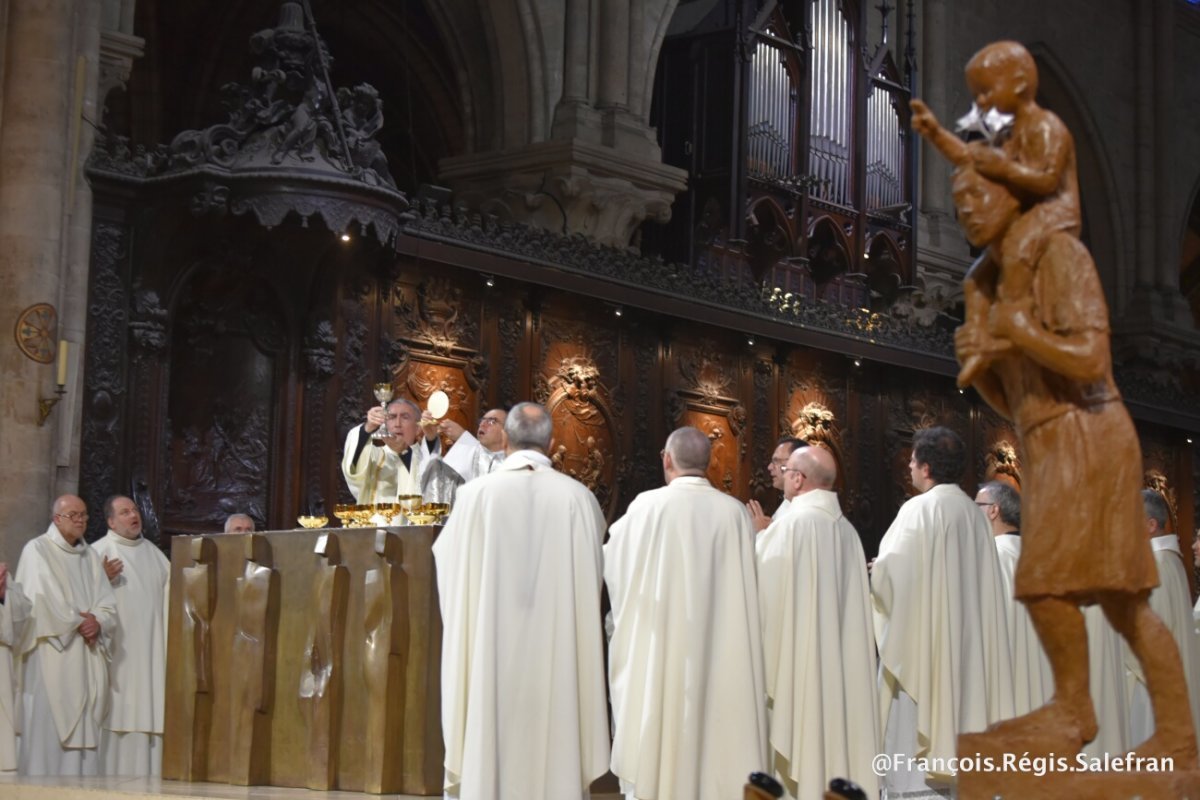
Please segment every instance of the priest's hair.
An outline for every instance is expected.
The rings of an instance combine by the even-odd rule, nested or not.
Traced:
[[[957,433],[946,427],[938,426],[916,431],[913,436],[912,451],[914,462],[919,465],[929,465],[930,475],[935,484],[945,484],[956,483],[965,470],[966,464],[965,445]]]
[[[388,403],[388,408],[397,405],[403,405],[408,407],[414,414],[414,421],[420,419],[422,415],[422,411],[418,405],[409,399],[400,397],[393,400]]]
[[[991,481],[980,487],[980,491],[985,491],[998,510],[999,518],[1004,524],[1013,526],[1019,529],[1020,525],[1020,495],[1016,490],[1006,483],[999,481]]]
[[[505,421],[504,428],[511,450],[534,449],[546,452],[549,448],[553,427],[551,417],[545,408],[539,404],[531,402],[520,402],[511,409]]]
[[[688,426],[677,429],[670,434],[665,445],[665,451],[671,456],[675,469],[683,471],[698,471],[703,472],[707,470],[711,454],[711,443],[707,436],[697,428]]]
[[[1165,533],[1169,516],[1169,509],[1166,501],[1158,491],[1151,489],[1142,489],[1141,494],[1146,518],[1155,520],[1158,524],[1159,534]]]

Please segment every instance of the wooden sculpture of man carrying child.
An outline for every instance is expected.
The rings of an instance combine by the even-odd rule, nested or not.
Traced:
[[[1175,758],[1175,770],[1197,767],[1197,748],[1178,651],[1168,630],[1149,608],[1148,597],[1158,578],[1144,530],[1140,496],[1142,458],[1135,430],[1113,381],[1107,309],[1091,255],[1079,240],[1081,218],[1073,138],[1059,118],[1036,103],[1037,71],[1030,53],[1014,41],[986,45],[966,65],[966,80],[980,112],[994,111],[1012,115],[1011,132],[996,145],[981,141],[966,143],[942,127],[924,102],[912,100],[912,126],[956,166],[953,192],[960,223],[972,245],[987,248],[964,279],[966,320],[956,336],[960,386],[973,385],[996,411],[1014,423],[1028,468],[1021,510],[1023,549],[1015,578],[1014,594],[1026,605],[1052,666],[1056,694],[1043,708],[993,726],[974,744],[1073,754],[1098,731],[1088,685],[1087,635],[1080,606],[1098,603],[1114,628],[1125,638],[1147,676],[1156,723],[1156,733],[1136,750],[1138,756]]]

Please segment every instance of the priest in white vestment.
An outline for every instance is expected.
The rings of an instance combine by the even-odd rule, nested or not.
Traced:
[[[400,495],[420,495],[422,472],[432,453],[440,451],[440,441],[436,435],[436,428],[430,425],[431,438],[422,435],[422,412],[416,404],[404,398],[397,398],[389,403],[386,410],[379,406],[368,409],[366,423],[354,427],[348,433],[344,445],[342,467],[344,478],[356,502],[364,504],[391,503]]]
[[[604,553],[604,572],[612,608],[613,631],[609,646],[609,675],[614,721],[612,770],[630,800],[721,800],[739,796],[748,774],[766,769],[766,721],[752,522],[744,505],[711,485],[706,477],[712,446],[706,435],[694,427],[683,427],[669,435],[661,457],[667,486],[642,493],[632,501],[625,516],[612,525]]]
[[[600,606],[604,517],[593,494],[579,482],[554,470],[547,455],[553,423],[543,406],[523,402],[511,410],[506,425],[510,453],[495,472],[463,485],[446,525],[433,547],[443,623],[442,666],[442,717],[446,796],[472,800],[566,800],[589,797],[591,783],[608,769],[609,733],[605,695]]]
[[[829,451],[818,446],[796,449],[784,468],[785,492],[791,501],[788,511],[759,536],[756,544],[768,698],[771,705],[770,740],[773,772],[793,798],[820,800],[830,780],[841,777],[855,781],[871,799],[878,797],[878,780],[871,763],[879,751],[880,737],[875,694],[875,658],[866,561],[857,531],[842,513],[833,487],[837,479],[836,463]]]
[[[92,546],[101,557],[115,596],[120,627],[112,639],[110,671],[110,711],[101,731],[101,751],[104,774],[114,776],[157,776],[161,774],[166,646],[166,607],[170,569],[169,562],[157,546],[142,536],[142,521],[136,504],[127,496],[113,496],[104,503],[108,533]]]
[[[948,770],[959,733],[982,731],[992,723],[1013,716],[1014,702],[1002,575],[992,535],[981,511],[956,483],[966,467],[965,447],[956,433],[939,426],[916,432],[909,464],[913,485],[921,493],[907,501],[882,539],[871,577],[875,635],[880,658],[879,695],[885,751],[929,759],[929,773],[894,768],[883,778],[884,796],[943,797],[955,781]]]
[[[792,436],[783,436],[778,440],[777,445],[767,466],[768,473],[772,480],[772,485],[774,489],[783,493],[783,498],[773,514],[768,517],[763,510],[761,504],[757,501],[752,499],[747,504],[755,530],[760,532],[766,529],[772,521],[779,518],[786,513],[790,501],[784,488],[784,474],[782,470],[793,452],[798,448],[807,446],[807,442]]]
[[[9,576],[7,564],[0,562],[0,774],[16,772],[18,764],[17,736],[20,719],[20,703],[17,665],[20,661],[15,657],[29,617],[31,605],[18,584]]]
[[[1159,585],[1150,592],[1149,605],[1167,627],[1178,646],[1189,696],[1193,725],[1200,724],[1200,638],[1195,633],[1189,584],[1185,565],[1176,534],[1165,532],[1170,511],[1163,496],[1155,490],[1145,489],[1141,492],[1145,513],[1146,527],[1159,577]],[[1131,744],[1135,748],[1155,732],[1154,716],[1141,665],[1127,645],[1124,649],[1129,703]]]
[[[504,427],[508,412],[501,407],[488,410],[480,419],[476,434],[472,434],[452,419],[439,422],[438,430],[449,438],[452,444],[441,460],[452,469],[466,482],[494,471],[505,458],[506,442]]]
[[[982,510],[991,527],[1003,576],[1005,607],[1013,666],[1014,702],[1016,714],[1021,715],[1043,706],[1054,694],[1053,677],[1049,662],[1026,608],[1014,595],[1014,578],[1021,551],[1020,522],[1020,495],[1014,488],[1000,481],[993,481],[983,485],[977,492],[975,502]]]
[[[101,726],[107,715],[109,695],[108,675],[110,646],[117,627],[116,602],[100,559],[83,539],[88,517],[84,502],[74,495],[64,495],[54,502],[52,522],[45,533],[25,544],[15,577],[32,604],[31,617],[21,644],[23,679],[23,720],[18,772],[23,775],[89,776],[100,774],[99,744]]]

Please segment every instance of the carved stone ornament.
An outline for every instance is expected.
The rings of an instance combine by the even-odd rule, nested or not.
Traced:
[[[23,310],[17,320],[14,333],[19,349],[29,358],[39,363],[46,364],[53,363],[56,353],[57,314],[53,306],[47,303],[38,303]]]
[[[92,176],[151,185],[193,177],[202,181],[192,196],[193,213],[251,213],[267,228],[280,224],[289,213],[297,214],[305,225],[315,215],[332,231],[371,230],[381,243],[388,243],[407,216],[408,201],[396,188],[381,147],[374,138],[383,125],[382,103],[375,88],[365,83],[333,91],[329,73],[332,60],[311,16],[299,2],[281,2],[278,26],[257,32],[249,40],[255,63],[247,83],[230,82],[221,88],[229,120],[198,130],[184,130],[167,145],[131,147],[127,137],[99,135],[87,169]]]
[[[162,306],[157,293],[152,290],[136,290],[134,297],[134,307],[129,323],[129,329],[134,345],[144,351],[151,353],[161,353],[167,346],[166,320],[168,313]]]

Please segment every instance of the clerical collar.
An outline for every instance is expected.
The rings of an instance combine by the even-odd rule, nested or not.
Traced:
[[[1150,542],[1153,551],[1174,551],[1182,556],[1178,541],[1178,537],[1174,534],[1166,534],[1161,536],[1151,537]]]

